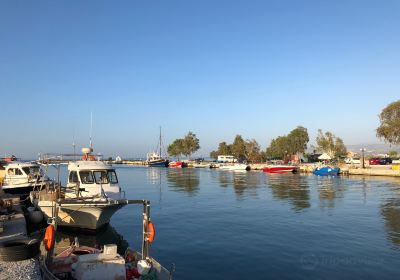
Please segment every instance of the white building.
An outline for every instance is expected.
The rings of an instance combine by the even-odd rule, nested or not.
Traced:
[[[228,155],[219,155],[217,161],[222,163],[233,162],[237,162],[237,160],[234,156]]]

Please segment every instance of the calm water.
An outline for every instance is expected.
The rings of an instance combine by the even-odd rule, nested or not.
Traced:
[[[151,216],[156,226],[156,239],[151,249],[151,254],[169,269],[173,262],[176,266],[175,279],[398,279],[400,275],[400,180],[387,178],[322,178],[306,175],[268,175],[261,172],[235,172],[205,169],[178,169],[131,167],[118,167],[117,171],[121,185],[130,199],[151,199]],[[131,246],[139,250],[141,237],[141,206],[129,205],[117,212],[111,222],[112,226],[97,236],[80,236],[81,243],[100,244],[118,241],[119,247]],[[62,235],[64,243],[60,242],[60,246],[67,244],[67,238],[75,235]]]

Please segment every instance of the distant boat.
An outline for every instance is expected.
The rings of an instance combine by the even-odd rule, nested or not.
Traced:
[[[147,160],[146,162],[148,166],[153,167],[168,167],[169,163],[169,160],[166,159],[161,156],[162,150],[161,152],[162,143],[161,128],[160,126],[159,145],[158,143],[159,149],[159,153],[153,151],[153,152],[147,154]]]
[[[321,176],[337,176],[339,174],[340,170],[340,168],[333,168],[328,166],[326,167],[316,168],[313,172],[314,175]]]
[[[187,167],[187,164],[185,162],[181,161],[171,161],[168,166],[171,168],[180,168]]]
[[[246,170],[250,170],[250,166],[246,164],[239,163],[236,163],[232,164],[222,164],[218,167],[223,170],[237,171],[241,170],[245,171]]]
[[[168,167],[169,163],[169,161],[168,160],[161,157],[160,154],[159,154],[155,152],[152,152],[147,154],[147,162],[148,166],[153,167]]]
[[[3,167],[4,171],[0,169],[0,185],[5,193],[16,194],[23,196],[28,195],[35,187],[40,188],[52,182],[47,176],[44,176],[39,164],[31,162],[25,162],[11,161]]]
[[[291,172],[294,173],[297,171],[297,167],[296,166],[284,165],[271,165],[261,169],[264,171],[262,172],[271,173],[287,173]]]

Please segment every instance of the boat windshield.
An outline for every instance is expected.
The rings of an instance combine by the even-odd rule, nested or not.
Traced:
[[[93,184],[94,182],[93,175],[91,171],[80,171],[79,173],[81,181],[84,184]]]
[[[108,170],[107,173],[109,182],[112,184],[117,184],[118,182],[117,176],[115,170]]]
[[[26,175],[33,174],[39,174],[40,172],[40,168],[37,166],[32,166],[30,167],[24,167],[22,168],[23,170],[26,174]]]
[[[107,177],[107,172],[105,170],[101,170],[99,171],[95,171],[93,172],[96,183],[97,184],[108,184],[109,182],[108,175]]]

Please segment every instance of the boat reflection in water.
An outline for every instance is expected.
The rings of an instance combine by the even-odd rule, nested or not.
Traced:
[[[184,192],[191,196],[196,195],[200,188],[199,189],[200,180],[199,175],[199,171],[197,170],[186,168],[180,169],[182,168],[174,169],[168,169],[167,173],[166,173],[168,185],[173,191]]]
[[[242,199],[248,196],[253,197],[258,197],[259,193],[258,194],[258,189],[262,187],[261,182],[261,173],[255,173],[244,171],[225,172],[217,170],[213,171],[214,175],[218,174],[217,179],[218,177],[219,184],[222,188],[226,188],[232,186],[236,196],[238,199]]]
[[[310,208],[310,194],[309,183],[307,177],[289,173],[287,174],[270,174],[266,175],[266,183],[271,189],[273,197],[281,200],[288,201],[292,205],[292,209],[296,212],[300,212],[305,209]]]
[[[76,231],[66,231],[64,228],[64,231],[57,231],[55,242],[55,253],[57,254],[69,247],[74,243],[75,238],[78,238],[80,245],[101,249],[104,245],[109,244],[116,244],[118,249],[118,253],[123,256],[126,250],[129,246],[128,242],[110,225],[107,225],[95,234],[91,234],[83,233]]]

